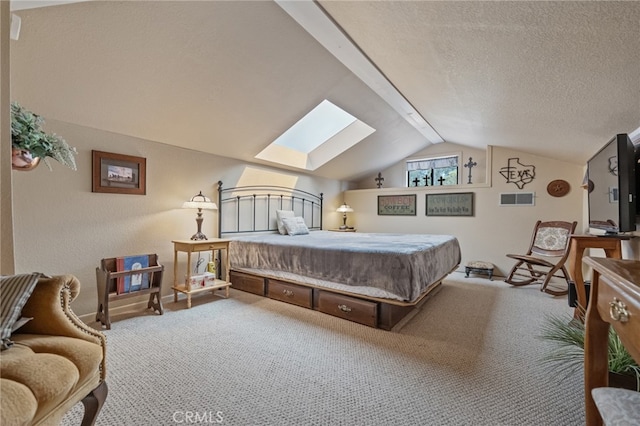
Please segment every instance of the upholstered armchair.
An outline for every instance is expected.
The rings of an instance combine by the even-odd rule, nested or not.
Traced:
[[[105,354],[106,356],[106,340],[104,334],[87,326],[71,311],[70,304],[79,294],[80,284],[77,278],[71,275],[36,278],[32,291],[21,311],[22,319],[32,318],[7,338],[3,337],[3,349],[0,353],[0,422],[3,426],[16,425],[58,425],[66,412],[80,401],[84,403],[85,411],[82,425],[93,425],[107,395]],[[19,287],[11,277],[2,277],[3,298]],[[3,318],[9,311],[3,300]]]

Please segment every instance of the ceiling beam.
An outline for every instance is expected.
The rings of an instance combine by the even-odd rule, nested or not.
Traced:
[[[431,143],[440,143],[445,141],[436,131],[373,63],[315,1],[311,0],[294,1],[286,0],[276,0],[274,1],[323,46],[368,86],[401,115],[409,124],[415,128]]]

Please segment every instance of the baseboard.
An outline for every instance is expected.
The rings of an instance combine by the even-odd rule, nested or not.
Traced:
[[[110,317],[129,312],[142,310],[147,309],[148,297],[141,300],[118,306],[110,306],[109,313]],[[96,312],[87,314],[79,315],[78,316],[84,323],[89,324],[96,323]],[[166,295],[161,297],[163,305],[173,302],[173,293]]]

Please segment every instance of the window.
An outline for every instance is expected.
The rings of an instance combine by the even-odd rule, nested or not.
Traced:
[[[446,156],[421,159],[407,161],[407,187],[425,186],[458,185],[458,175],[459,155],[448,155]]]
[[[336,157],[374,132],[374,129],[329,101],[324,100],[257,155],[255,158],[308,170],[314,170]]]

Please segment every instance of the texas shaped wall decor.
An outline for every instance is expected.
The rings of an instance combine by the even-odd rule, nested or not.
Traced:
[[[514,183],[519,189],[523,189],[525,185],[533,181],[535,177],[535,166],[521,163],[518,158],[508,158],[508,166],[500,168],[499,173],[505,178],[507,183]]]

